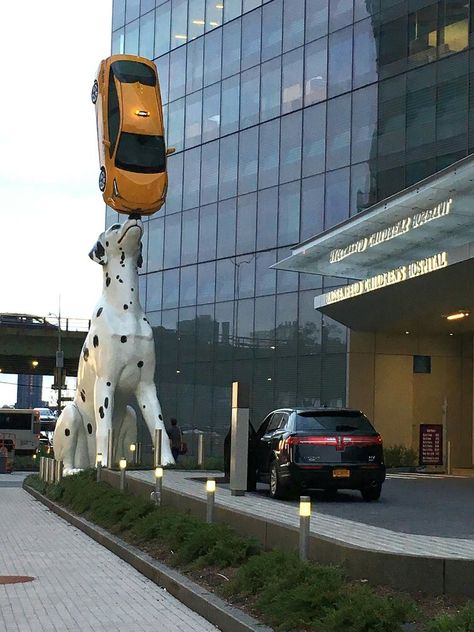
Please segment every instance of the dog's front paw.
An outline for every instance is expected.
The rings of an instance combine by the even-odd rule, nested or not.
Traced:
[[[171,453],[169,454],[162,454],[162,465],[165,466],[170,465],[174,465],[175,463],[175,461]]]

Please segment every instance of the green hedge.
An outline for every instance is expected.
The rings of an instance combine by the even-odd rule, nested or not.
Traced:
[[[418,455],[416,451],[401,445],[394,445],[384,448],[384,461],[387,468],[404,467],[412,467],[418,465]]]

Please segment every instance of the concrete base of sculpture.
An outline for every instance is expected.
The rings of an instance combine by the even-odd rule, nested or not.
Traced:
[[[55,459],[64,461],[64,475],[95,465],[97,452],[102,453],[103,466],[111,466],[108,442],[109,430],[113,431],[113,452],[116,460],[128,455],[129,445],[137,440],[137,421],[134,409],[129,405],[135,398],[153,440],[156,428],[164,429],[163,418],[154,383],[155,357],[153,334],[139,301],[138,291],[138,268],[141,264],[141,240],[143,228],[140,220],[130,219],[122,225],[116,224],[101,234],[89,256],[103,267],[103,291],[95,310],[79,361],[77,389],[74,401],[65,407],[59,418],[54,435]],[[163,431],[161,451],[163,465],[174,463],[167,432]]]

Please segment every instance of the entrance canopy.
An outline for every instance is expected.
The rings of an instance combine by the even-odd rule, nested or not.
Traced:
[[[471,327],[470,320],[474,321],[474,289],[472,280],[474,275],[474,154],[409,188],[379,203],[341,224],[296,246],[291,256],[275,264],[275,268],[340,277],[342,286],[315,298],[315,307],[354,329],[396,331],[421,327],[425,331],[448,331],[453,324],[445,316],[457,311],[471,312],[473,317],[464,319],[462,328]],[[456,323],[456,332],[462,325]]]

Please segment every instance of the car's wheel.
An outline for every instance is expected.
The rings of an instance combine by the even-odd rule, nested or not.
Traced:
[[[373,485],[367,486],[361,489],[362,499],[367,502],[376,501],[380,498],[381,493],[382,489],[382,484],[377,484]]]
[[[101,167],[100,173],[99,176],[99,188],[103,193],[106,187],[106,172],[104,167]]]
[[[288,490],[286,486],[282,485],[279,478],[277,468],[275,460],[270,467],[270,497],[277,499],[285,499],[288,495]]]
[[[95,104],[97,102],[98,94],[98,84],[97,80],[94,80],[94,81],[91,92],[91,99],[93,104]]]

